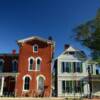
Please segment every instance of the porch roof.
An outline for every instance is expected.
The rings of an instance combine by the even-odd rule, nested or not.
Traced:
[[[0,73],[0,76],[5,76],[3,77],[11,76],[15,77],[19,74],[16,72],[2,72],[4,73]]]

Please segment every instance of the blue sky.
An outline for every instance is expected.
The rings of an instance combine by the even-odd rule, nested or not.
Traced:
[[[16,49],[18,53],[18,47],[16,43],[16,40],[30,36],[35,35],[42,36],[40,37],[48,38],[48,36],[52,36],[54,40],[56,43],[56,47],[55,56],[57,56],[63,51],[63,47],[65,43],[70,44],[77,48],[84,50],[87,54],[89,54],[89,50],[81,45],[80,44],[80,43],[74,40],[74,37],[75,33],[73,32],[73,28],[74,28],[78,25],[87,21],[95,17],[97,9],[100,8],[100,0],[0,0],[0,53],[11,53],[12,49]]]

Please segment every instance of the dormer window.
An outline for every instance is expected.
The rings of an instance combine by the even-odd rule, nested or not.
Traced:
[[[74,55],[76,53],[74,52],[69,52],[70,55]]]
[[[33,52],[38,52],[38,45],[36,43],[33,47]]]

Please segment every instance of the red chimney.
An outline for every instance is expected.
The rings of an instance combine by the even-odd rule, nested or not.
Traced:
[[[14,50],[16,49],[12,50],[12,54],[16,54],[16,50]]]
[[[70,45],[69,44],[65,44],[64,46],[64,50],[68,49]]]

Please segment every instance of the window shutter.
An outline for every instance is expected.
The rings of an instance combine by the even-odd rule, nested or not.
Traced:
[[[71,94],[72,92],[72,81],[69,81],[69,84],[70,90],[69,90]]]
[[[65,93],[65,81],[62,81],[62,92]]]
[[[62,73],[63,73],[65,68],[64,67],[65,65],[63,61],[62,63],[62,67],[61,65]]]
[[[70,72],[69,66],[69,62],[66,62],[66,72]]]
[[[80,66],[80,71],[82,74],[83,70],[83,66],[81,65],[83,65],[81,61]]]
[[[74,63],[70,62],[70,67],[72,73],[73,71],[73,64]]]
[[[70,61],[69,64],[69,72],[72,72],[72,66]]]

